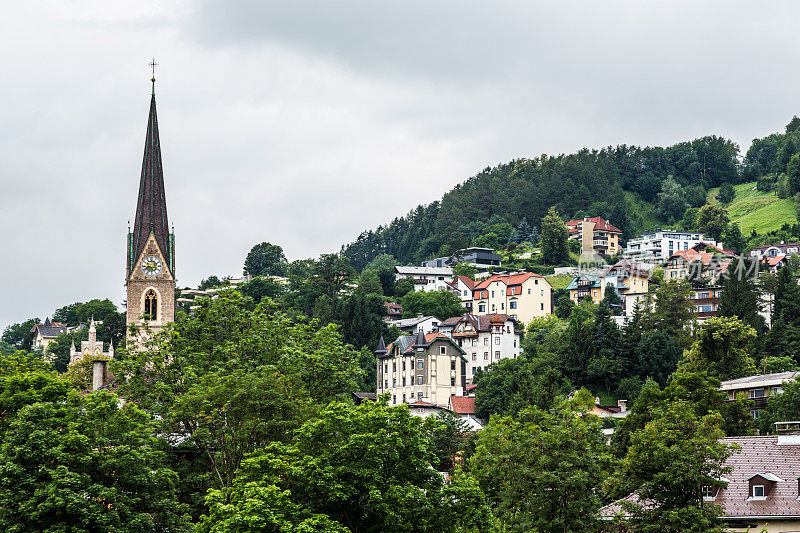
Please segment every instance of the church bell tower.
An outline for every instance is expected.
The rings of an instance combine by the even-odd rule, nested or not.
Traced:
[[[174,234],[169,231],[157,118],[154,85],[156,80],[152,78],[153,85],[137,204],[134,225],[127,238],[126,259],[127,326],[136,325],[142,326],[146,324],[155,331],[174,320],[175,303],[174,298],[176,281],[175,274]]]

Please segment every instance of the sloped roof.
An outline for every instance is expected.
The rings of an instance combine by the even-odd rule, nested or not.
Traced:
[[[413,354],[417,344],[418,335],[401,335],[393,342],[386,347],[387,351],[387,356],[391,354],[394,345],[398,345],[401,354]],[[449,342],[461,352],[462,356],[466,352],[455,343],[451,338],[444,334],[439,332],[432,332],[434,333],[429,333],[424,336],[425,345],[419,345],[424,347],[428,346],[437,340],[443,340]]]
[[[724,519],[744,519],[767,518],[774,520],[800,518],[800,501],[798,501],[798,478],[800,478],[800,444],[779,444],[782,437],[776,436],[743,436],[720,439],[724,444],[737,444],[740,450],[734,452],[726,462],[726,466],[732,466],[732,472],[725,474],[724,480],[728,482],[727,488],[721,489],[711,503],[722,507]],[[770,479],[777,479],[768,496],[763,499],[750,499],[749,479],[757,475]],[[600,509],[601,516],[610,517],[622,511],[620,503],[625,500],[639,502],[638,496],[634,493]]]
[[[412,266],[395,266],[396,273],[403,275],[412,275],[416,274],[421,275],[435,275],[452,276],[452,268],[448,267],[434,267]]]
[[[785,372],[751,376],[723,381],[720,383],[720,390],[736,390],[744,388],[748,388],[748,386],[756,387],[761,386],[776,386],[781,384],[786,381],[790,381],[795,379],[800,375],[800,371],[789,371]]]
[[[454,278],[451,284],[455,287],[460,279],[468,288],[472,290],[475,286],[476,282],[472,279],[466,276],[460,275]]]
[[[435,404],[433,404],[419,400],[418,401],[411,403],[408,404],[409,407],[422,408],[441,408]]]
[[[675,251],[670,258],[671,259],[679,257],[690,263],[698,261],[704,266],[709,266],[715,259],[721,267],[724,267],[723,270],[728,268],[727,267],[731,262],[726,253],[722,255],[716,252],[700,252],[693,249]]]
[[[399,328],[410,327],[416,326],[418,324],[428,320],[433,319],[440,323],[440,321],[436,316],[424,316],[420,317],[416,317],[403,319],[393,320],[386,322],[390,325],[394,325]]]
[[[566,290],[574,290],[578,288],[577,284],[579,280],[586,280],[591,282],[590,288],[599,288],[601,285],[599,277],[594,275],[590,274],[583,273],[578,276],[574,277],[565,289]]]
[[[451,410],[458,414],[475,414],[475,397],[459,396],[451,396],[449,399]]]
[[[492,319],[499,323],[504,323],[509,320],[513,323],[516,331],[518,324],[517,320],[507,314],[491,314],[478,316],[471,314],[466,314],[461,316],[449,318],[441,323],[439,327],[453,327],[459,323],[463,322],[467,322],[471,323],[474,329],[479,332],[487,332],[491,330]]]
[[[606,273],[610,273],[614,271],[621,270],[625,274],[629,276],[634,276],[643,277],[652,282],[652,278],[649,273],[642,269],[637,265],[625,260],[621,260],[607,269]]]
[[[519,285],[531,278],[539,278],[544,279],[544,277],[538,274],[530,272],[521,272],[523,273],[507,274],[502,275],[500,274],[495,274],[478,283],[474,286],[474,290],[486,289],[492,282],[501,282],[508,286]]]
[[[771,257],[767,258],[767,262],[769,266],[773,267],[777,265],[786,259],[786,255],[784,254],[780,254],[773,257]]]
[[[63,333],[68,332],[68,326],[65,324],[57,322],[51,322],[49,318],[42,324],[37,324],[32,327],[31,332],[38,332],[39,335],[44,338],[54,338]]]
[[[606,231],[618,233],[623,233],[618,228],[610,224],[610,222],[606,220],[601,217],[592,217],[590,218],[586,218],[579,220],[572,220],[565,223],[565,225],[570,226],[575,226],[579,225],[583,222],[595,222],[595,230]]]

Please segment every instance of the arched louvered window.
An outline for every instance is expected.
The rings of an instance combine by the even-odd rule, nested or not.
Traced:
[[[158,320],[158,297],[156,292],[152,289],[148,289],[144,296],[144,313],[148,320]]]

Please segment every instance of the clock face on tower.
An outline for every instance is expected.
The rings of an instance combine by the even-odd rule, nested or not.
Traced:
[[[156,276],[161,272],[162,268],[162,264],[161,260],[157,257],[153,256],[148,256],[143,259],[141,264],[141,268],[144,274],[148,276]]]

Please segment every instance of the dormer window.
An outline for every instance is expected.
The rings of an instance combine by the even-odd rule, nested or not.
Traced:
[[[753,475],[749,479],[749,500],[766,500],[775,487],[776,483],[784,481],[774,474],[767,472]]]
[[[719,487],[707,486],[703,486],[702,491],[703,501],[714,501],[719,491]]]
[[[753,488],[752,497],[755,498],[765,498],[765,486],[763,485],[754,485]]]

